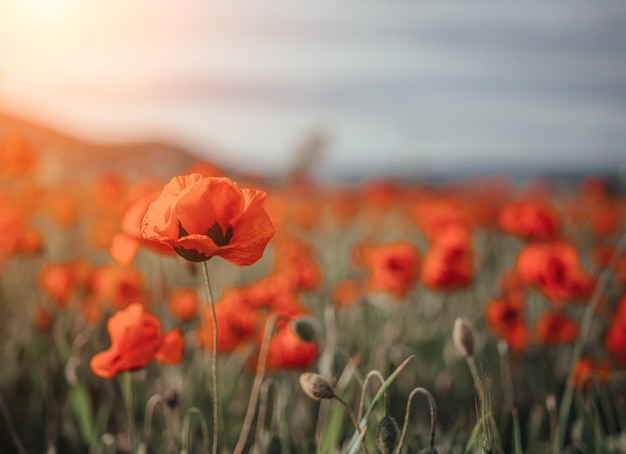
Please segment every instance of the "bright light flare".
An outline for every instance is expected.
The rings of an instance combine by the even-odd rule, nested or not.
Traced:
[[[61,21],[71,16],[79,3],[77,0],[14,0],[10,2],[10,9],[14,16],[19,18],[26,19],[31,22],[54,22]]]

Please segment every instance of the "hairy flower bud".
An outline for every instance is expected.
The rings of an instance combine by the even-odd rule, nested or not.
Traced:
[[[453,340],[457,349],[463,357],[470,357],[474,355],[475,341],[475,331],[472,322],[465,318],[456,318],[453,333]]]
[[[312,317],[308,316],[300,316],[292,319],[290,323],[294,331],[298,336],[301,339],[307,342],[311,342],[317,340],[319,337],[319,325],[317,321]]]
[[[386,414],[380,421],[377,427],[376,434],[376,442],[378,448],[382,454],[388,454],[393,453],[399,441],[399,428],[394,418]]]
[[[322,375],[314,373],[307,373],[302,374],[299,379],[301,387],[306,394],[314,400],[329,399],[335,397],[334,390],[330,384]]]

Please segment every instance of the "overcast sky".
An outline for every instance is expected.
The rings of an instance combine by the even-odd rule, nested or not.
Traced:
[[[187,146],[226,165],[265,171],[278,171],[292,165],[294,148],[314,131],[323,131],[330,140],[318,171],[325,175],[391,172],[440,174],[449,172],[507,170],[606,170],[626,164],[626,8],[623,2],[539,2],[281,1],[237,2],[117,0],[1,0],[0,5],[0,109],[25,116],[90,140],[111,141],[158,138]]]

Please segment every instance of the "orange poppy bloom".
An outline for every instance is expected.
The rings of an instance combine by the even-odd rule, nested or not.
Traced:
[[[243,344],[252,340],[257,329],[260,324],[259,311],[244,305],[239,293],[229,289],[215,305],[216,320],[219,334],[218,339],[217,352],[222,353],[233,351]],[[205,323],[197,326],[195,334],[198,345],[211,352],[213,344],[213,328],[210,307],[205,307],[204,311]]]
[[[560,228],[560,217],[558,213],[548,202],[541,199],[525,199],[512,202],[504,207],[499,216],[499,224],[501,229],[506,232],[526,239],[535,240],[545,240],[554,238],[558,235]]]
[[[535,335],[538,342],[544,344],[548,344],[564,342],[571,342],[577,338],[579,331],[578,323],[559,311],[551,310],[546,310],[539,315],[535,323]]]
[[[389,292],[399,298],[402,298],[415,284],[417,280],[419,272],[419,253],[417,247],[412,243],[408,241],[396,241],[376,245],[368,247],[365,251],[365,266],[369,269],[370,274],[366,283],[367,287],[371,290]]]
[[[413,216],[416,223],[428,241],[432,243],[438,242],[448,229],[458,230],[460,229],[469,230],[469,226],[470,214],[466,206],[460,199],[452,197],[444,198],[433,198],[421,201],[413,207]]]
[[[319,353],[319,344],[315,341],[307,341],[300,338],[296,333],[290,323],[285,323],[281,325],[277,323],[276,333],[271,337],[268,349],[266,365],[268,370],[283,369],[289,369],[304,370],[310,368],[315,362]]]
[[[626,365],[626,295],[623,295],[618,304],[610,325],[605,336],[604,342],[608,351],[616,357],[621,364]]]
[[[52,263],[45,263],[39,271],[38,278],[38,282],[41,289],[47,294],[62,308],[66,307],[70,303],[71,299],[81,285],[84,285],[90,274],[90,265],[85,262],[76,260],[66,262]]]
[[[580,267],[580,262],[577,250],[569,243],[559,240],[549,242],[528,244],[520,251],[516,260],[515,271],[525,284],[536,287],[551,300],[558,303],[570,300],[587,298],[593,290],[594,280],[587,272]]]
[[[510,292],[501,297],[490,300],[485,307],[485,316],[488,326],[495,335],[507,342],[512,350],[520,350],[526,345],[527,339],[527,332],[525,322],[525,310],[523,296],[521,292]]]
[[[437,236],[437,239],[425,254],[422,267],[421,278],[424,285],[430,288],[438,290],[446,290],[462,288],[470,284],[473,278],[474,268],[470,234],[467,228],[461,225],[450,226]]]
[[[109,303],[112,306],[117,308],[127,306],[133,303],[147,304],[148,300],[148,295],[144,285],[144,279],[140,270],[136,268],[117,265],[104,265],[94,269],[90,283],[93,294],[100,298],[101,301]]]
[[[227,178],[213,177],[204,178],[199,174],[190,174],[173,178],[164,188],[158,199],[151,203],[143,220],[142,226],[143,238],[169,244],[184,259],[194,262],[205,261],[217,255],[237,265],[250,265],[262,257],[267,244],[274,235],[274,229],[269,217],[262,206],[267,194],[261,190],[242,188]]]
[[[179,362],[182,357],[184,346],[184,339],[179,329],[175,328],[165,333],[161,333],[161,323],[156,316],[146,311],[141,304],[131,304],[126,308],[115,313],[107,322],[107,330],[111,339],[111,345],[108,349],[93,356],[90,362],[90,366],[93,372],[100,377],[111,378],[119,372],[137,369],[145,366],[155,359],[166,363],[173,364]]]
[[[170,311],[178,320],[185,321],[194,318],[198,313],[198,309],[200,305],[200,300],[196,289],[186,287],[184,288],[180,288],[172,292],[169,298],[169,305]]]

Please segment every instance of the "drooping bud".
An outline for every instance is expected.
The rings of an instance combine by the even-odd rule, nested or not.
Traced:
[[[474,327],[471,321],[465,318],[456,318],[453,333],[453,340],[457,349],[463,357],[469,357],[473,356],[475,347],[475,332]]]
[[[329,399],[336,397],[333,388],[327,380],[326,378],[319,374],[307,372],[302,374],[299,379],[301,387],[306,394],[314,400]]]
[[[317,321],[312,317],[308,316],[303,316],[294,318],[290,322],[292,327],[297,336],[304,341],[309,342],[316,341],[319,337],[319,325]]]
[[[394,452],[399,440],[399,428],[394,418],[386,414],[380,421],[377,427],[376,434],[376,440],[378,448],[382,454],[390,454]]]

